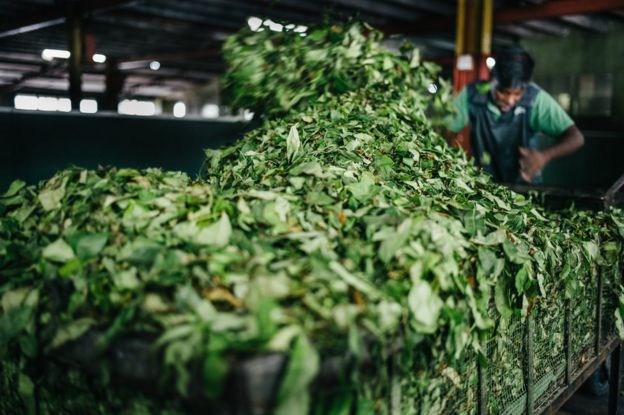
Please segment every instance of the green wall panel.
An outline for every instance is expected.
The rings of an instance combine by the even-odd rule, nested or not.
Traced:
[[[89,168],[110,165],[135,168],[158,167],[163,169],[184,171],[193,177],[197,175],[203,160],[203,149],[218,147],[231,142],[243,134],[249,124],[237,122],[224,122],[156,117],[132,117],[109,114],[50,113],[0,110],[0,188],[5,189],[12,180],[19,179],[32,183],[51,177],[58,170],[73,165]]]
[[[250,128],[250,124],[155,117],[146,118],[109,115],[61,114],[0,110],[0,189],[6,189],[12,180],[20,179],[33,183],[49,178],[57,171],[72,165],[90,168],[107,165],[139,168],[154,167],[185,172],[195,178],[204,160],[203,149],[216,148],[235,140]],[[606,188],[624,172],[624,134],[611,132],[585,131],[586,144],[579,152],[551,163],[544,172],[545,184],[549,185],[576,188]],[[553,141],[545,137],[542,144],[551,145]]]
[[[585,145],[579,150],[571,155],[553,161],[543,170],[544,185],[580,189],[606,189],[624,173],[624,133],[592,131],[584,131],[585,139]],[[548,146],[553,144],[556,140],[544,137],[541,145]]]

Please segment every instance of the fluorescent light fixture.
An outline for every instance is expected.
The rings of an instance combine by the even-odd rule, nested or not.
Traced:
[[[487,65],[488,69],[492,69],[495,65],[496,64],[496,60],[492,57],[488,57],[486,60],[486,67]]]
[[[123,70],[125,70],[144,69],[146,64],[144,60],[140,60],[142,61],[136,61],[120,62],[118,65],[118,69]]]
[[[156,71],[160,69],[161,65],[159,61],[152,61],[151,63],[150,61],[149,68],[152,70]]]
[[[152,116],[156,114],[156,107],[155,103],[151,101],[147,101],[131,100],[126,99],[121,101],[118,105],[118,111],[120,114],[133,115]]]
[[[47,61],[51,61],[55,58],[64,59],[68,59],[71,55],[72,54],[68,51],[64,50],[48,49],[44,49],[41,54],[42,58],[43,59]]]
[[[44,111],[56,111],[67,112],[71,111],[71,102],[69,98],[59,98],[53,97],[39,96],[37,104],[37,110]]]
[[[207,118],[218,118],[219,116],[219,106],[215,104],[205,104],[202,109],[202,117]]]
[[[19,94],[14,97],[14,105],[16,109],[25,110],[54,111],[67,112],[71,112],[71,102],[69,98],[60,98],[49,96],[40,96]]]
[[[98,109],[97,101],[93,99],[82,99],[80,103],[80,112],[85,113],[96,113]]]
[[[250,17],[248,20],[248,24],[251,30],[253,31],[257,31],[260,27],[262,24],[262,19],[261,19],[257,17]]]
[[[102,54],[93,54],[92,58],[93,62],[98,63],[105,63],[106,61],[106,56]]]
[[[56,111],[57,109],[58,103],[58,99],[54,97],[39,97],[37,103],[37,110],[44,111]]]
[[[186,107],[185,103],[181,102],[176,102],[173,107],[173,113],[174,117],[181,118],[185,116],[186,114]]]
[[[28,95],[20,94],[15,96],[14,101],[14,105],[16,109],[25,110],[37,110],[38,97],[34,95]]]
[[[472,55],[466,54],[462,54],[464,55],[459,55],[456,60],[456,68],[459,70],[473,70],[474,68],[474,63]]]
[[[58,98],[57,102],[56,111],[66,112],[70,112],[72,109],[71,104],[71,100],[68,98]]]

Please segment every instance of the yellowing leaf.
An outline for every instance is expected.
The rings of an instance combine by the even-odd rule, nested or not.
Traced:
[[[220,247],[228,245],[232,231],[232,227],[227,213],[222,212],[220,219],[216,222],[209,226],[200,230],[195,239],[198,244],[217,246]]]
[[[415,328],[421,332],[426,333],[431,333],[435,332],[438,326],[438,321],[443,304],[439,296],[433,292],[429,283],[423,280],[414,283],[408,295],[408,305],[411,311]]]
[[[301,144],[299,133],[297,129],[297,124],[294,124],[291,128],[289,134],[287,138],[287,158],[291,161],[296,157],[300,150]]]
[[[45,211],[50,211],[59,208],[61,205],[61,201],[65,194],[65,187],[59,187],[59,188],[47,190],[42,191],[39,195],[38,198],[42,206]]]
[[[74,258],[74,253],[71,247],[61,238],[55,241],[44,248],[42,252],[43,257],[52,261],[58,262],[62,263],[70,260]]]

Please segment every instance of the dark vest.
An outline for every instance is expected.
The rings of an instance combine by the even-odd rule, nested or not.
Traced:
[[[498,120],[494,113],[487,108],[492,93],[483,81],[468,84],[467,88],[469,107],[469,116],[471,127],[471,152],[476,164],[492,175],[495,181],[506,183],[523,183],[519,171],[519,146],[535,148],[537,143],[537,134],[529,126],[530,114],[536,97],[540,90],[534,83],[529,83],[520,101],[514,108],[507,112],[502,112]],[[533,179],[533,183],[541,183],[541,174]]]

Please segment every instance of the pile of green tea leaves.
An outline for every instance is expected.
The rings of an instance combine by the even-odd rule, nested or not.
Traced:
[[[401,113],[420,116],[429,107],[450,110],[449,84],[437,76],[440,68],[431,62],[421,62],[419,52],[407,43],[400,49],[399,56],[383,47],[383,36],[368,25],[355,23],[345,26],[330,26],[311,31],[306,35],[291,31],[277,32],[264,31],[256,32],[243,31],[237,35],[230,36],[223,47],[223,56],[229,66],[223,80],[226,97],[234,108],[243,108],[274,118],[317,101],[366,89],[383,93],[386,99],[392,99],[395,103],[402,102]],[[433,84],[440,92],[434,95],[426,91]]]
[[[381,46],[381,34],[355,23],[345,27],[331,26],[306,33],[245,30],[227,40],[223,52],[229,67],[225,80],[233,104],[263,115],[262,125],[228,148],[208,151],[202,180],[194,181],[179,173],[133,169],[65,170],[36,187],[16,181],[0,199],[0,359],[19,363],[19,393],[31,399],[37,386],[36,361],[95,329],[102,334],[97,345],[102,352],[117,339],[140,332],[153,335],[162,360],[164,385],[170,385],[184,399],[191,383],[198,382],[207,400],[219,398],[233,358],[271,352],[283,352],[290,356],[272,414],[456,413],[448,388],[462,386],[462,365],[467,355],[485,355],[484,338],[504,343],[509,321],[546,308],[548,296],[561,295],[572,301],[584,292],[581,276],[595,277],[599,267],[614,268],[621,262],[624,221],[621,212],[545,211],[530,200],[496,184],[434,132],[428,112],[449,102],[446,93],[429,94],[430,83],[438,83],[435,66],[421,62],[413,51],[390,52]],[[341,356],[340,380],[329,394],[313,382],[326,360]],[[458,395],[466,412],[476,411],[476,395]],[[622,327],[621,304],[614,320]]]

